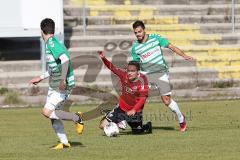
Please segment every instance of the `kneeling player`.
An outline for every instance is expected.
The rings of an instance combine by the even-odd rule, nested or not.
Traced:
[[[127,67],[127,71],[125,71],[116,67],[109,61],[105,58],[104,54],[100,50],[99,55],[106,66],[115,74],[119,77],[121,84],[121,93],[119,103],[113,111],[109,112],[106,117],[102,120],[100,124],[100,128],[103,129],[110,123],[108,122],[113,122],[117,124],[119,128],[124,128],[125,126],[124,122],[127,122],[132,129],[133,134],[146,133],[151,133],[152,129],[151,122],[146,123],[148,124],[143,125],[143,119],[142,112],[146,100],[148,95],[148,82],[146,76],[140,73],[140,64],[136,61],[130,61]]]

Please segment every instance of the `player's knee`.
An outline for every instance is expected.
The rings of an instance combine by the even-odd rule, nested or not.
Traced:
[[[43,108],[42,111],[42,115],[48,118],[49,118],[52,112],[52,111],[45,108]]]
[[[163,103],[167,106],[169,106],[169,105],[171,102],[171,100],[168,100]]]
[[[101,129],[102,129],[109,123],[106,119],[102,119],[104,120],[101,120],[99,127]]]
[[[169,96],[162,96],[162,100],[165,105],[168,106],[169,106],[169,105],[171,102],[171,97]]]
[[[101,123],[99,126],[100,129],[103,129],[104,127]]]

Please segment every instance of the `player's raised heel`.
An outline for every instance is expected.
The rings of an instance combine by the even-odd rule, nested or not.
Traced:
[[[185,132],[187,129],[187,124],[185,119],[185,115],[184,117],[184,121],[181,123],[180,124],[180,132]]]
[[[76,130],[78,134],[82,134],[84,129],[84,124],[82,118],[82,113],[80,112],[75,113],[79,116],[79,120],[76,122]]]
[[[71,147],[70,143],[65,144],[61,143],[57,144],[56,146],[52,147],[52,149],[57,150],[65,149],[66,148],[70,148]]]

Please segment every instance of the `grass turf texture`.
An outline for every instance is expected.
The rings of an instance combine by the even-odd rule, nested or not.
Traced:
[[[49,148],[58,142],[55,134],[51,127],[49,120],[40,115],[41,108],[28,108],[0,109],[0,160],[43,160],[47,159],[56,160],[72,160],[107,159],[111,160],[120,159],[154,159],[163,160],[178,159],[190,160],[222,159],[226,160],[231,159],[239,159],[240,155],[240,150],[239,146],[240,142],[240,111],[239,100],[234,101],[185,102],[179,103],[188,120],[189,130],[185,133],[180,133],[178,123],[170,111],[160,103],[150,103],[145,106],[145,120],[152,119],[153,127],[153,134],[147,135],[131,135],[129,128],[123,132],[117,138],[110,138],[103,136],[103,132],[98,129],[99,118],[91,121],[87,121],[84,134],[79,136],[76,133],[73,123],[69,122],[65,122],[65,128],[73,147],[69,149],[58,151]],[[73,111],[87,111],[94,108],[94,105],[83,105],[81,106],[75,106],[70,109]]]

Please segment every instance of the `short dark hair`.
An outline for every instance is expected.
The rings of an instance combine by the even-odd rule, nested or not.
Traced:
[[[138,20],[134,22],[132,26],[133,28],[134,29],[135,29],[140,26],[141,27],[144,29],[145,29],[145,25],[144,25],[143,21]]]
[[[140,68],[140,63],[137,61],[136,61],[132,60],[134,61],[129,61],[128,63],[128,67],[130,65],[134,65],[137,69],[139,72]]]
[[[44,34],[54,34],[55,30],[55,23],[52,19],[48,18],[46,18],[42,20],[40,26],[40,27]]]

